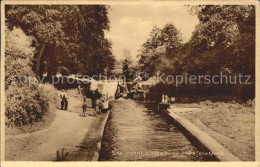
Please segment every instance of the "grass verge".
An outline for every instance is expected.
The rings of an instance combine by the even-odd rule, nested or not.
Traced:
[[[255,158],[255,110],[254,106],[250,106],[246,104],[240,104],[233,102],[212,102],[208,100],[203,102],[198,103],[186,104],[176,104],[177,107],[198,108],[196,111],[182,113],[182,116],[188,119],[199,127],[205,131],[223,145],[231,152],[242,160],[249,161],[253,161]]]

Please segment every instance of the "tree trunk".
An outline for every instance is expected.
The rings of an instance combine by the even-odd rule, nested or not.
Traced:
[[[36,66],[35,71],[36,75],[39,75],[39,71],[41,64],[42,56],[43,58],[43,53],[45,48],[45,44],[41,44],[39,54],[37,58]]]
[[[55,48],[52,44],[51,46],[48,46],[47,50],[46,48],[47,54],[46,52],[47,66],[47,79],[50,83],[52,80],[52,78],[55,74],[56,76],[57,68],[58,68],[57,65],[57,61],[55,52]]]

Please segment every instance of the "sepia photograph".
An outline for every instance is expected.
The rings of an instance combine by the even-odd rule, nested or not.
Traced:
[[[1,152],[2,160],[16,162],[24,161],[65,162],[114,161],[127,162],[131,161],[182,162],[252,162],[256,161],[256,127],[257,121],[256,98],[257,94],[256,61],[257,1],[240,4],[219,4],[195,3],[177,3],[153,1],[140,2],[136,1],[114,2],[97,2],[79,1],[63,3],[52,1],[34,3],[23,1],[5,1],[1,5],[2,9],[1,38],[1,76]]]

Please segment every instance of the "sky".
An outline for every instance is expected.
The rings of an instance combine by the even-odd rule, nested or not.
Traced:
[[[156,5],[111,5],[108,16],[110,20],[110,30],[104,34],[108,39],[112,41],[112,50],[117,59],[121,59],[122,55],[123,49],[126,48],[131,50],[131,56],[135,59],[142,45],[148,38],[150,33],[155,25],[161,28],[167,23],[173,23],[182,35],[184,43],[189,40],[195,27],[198,23],[198,20],[196,16],[192,16],[189,12],[189,8],[187,6],[179,5]]]

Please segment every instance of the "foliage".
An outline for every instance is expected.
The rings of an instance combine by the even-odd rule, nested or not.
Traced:
[[[225,75],[236,76],[240,73],[244,75],[251,75],[251,84],[247,85],[240,84],[232,85],[227,84],[217,85],[212,83],[207,85],[196,84],[183,84],[176,88],[172,88],[175,86],[168,86],[166,87],[169,92],[179,93],[220,94],[233,94],[241,96],[245,99],[254,98],[255,72],[255,6],[231,5],[199,5],[191,7],[191,13],[195,15],[199,18],[199,24],[196,26],[194,31],[190,40],[183,44],[181,41],[181,36],[177,30],[173,25],[168,24],[162,29],[155,27],[152,31],[148,40],[144,43],[139,56],[140,70],[148,73],[153,76],[157,73],[162,73],[174,75],[182,75],[186,74],[191,75],[216,75],[221,73]]]
[[[124,49],[123,52],[122,68],[122,74],[128,79],[132,78],[131,77],[131,73],[132,74],[131,68],[133,61],[131,57],[131,53],[129,49]]]
[[[9,126],[13,126],[20,127],[24,125],[32,124],[41,120],[43,116],[47,114],[49,106],[47,97],[42,95],[42,92],[38,90],[36,85],[30,85],[30,87],[27,85],[18,86],[13,84],[6,91],[6,110],[5,114],[6,118],[6,125]]]
[[[41,92],[43,96],[48,98],[48,101],[54,103],[52,104],[56,104],[56,106],[59,106],[59,103],[58,103],[60,99],[59,100],[59,96],[56,89],[53,85],[45,83],[44,84],[40,84],[38,87],[38,88]]]
[[[139,61],[140,67],[140,71],[148,73],[153,76],[156,72],[163,71],[167,65],[169,65],[167,60],[172,59],[173,61],[177,55],[182,45],[182,39],[180,34],[173,24],[169,23],[165,25],[163,29],[159,29],[159,28],[155,26],[150,34],[150,36],[148,40],[143,44],[140,55],[137,55],[140,57]]]
[[[105,69],[112,70],[113,68],[114,58],[111,51],[111,42],[104,38],[104,31],[109,29],[109,21],[107,15],[109,7],[102,5],[6,5],[6,11],[7,25],[11,28],[15,26],[21,27],[26,34],[35,37],[35,45],[37,49],[37,53],[35,57],[34,66],[35,72],[40,75],[47,72],[48,76],[55,75],[59,72],[72,74],[73,73],[79,73],[93,75],[93,74],[104,73]]]
[[[5,42],[6,46],[5,51],[5,88],[8,89],[12,82],[19,82],[19,77],[24,77],[33,75],[33,73],[31,69],[33,57],[35,52],[35,48],[31,47],[32,42],[33,38],[31,37],[26,36],[22,30],[20,28],[14,27],[12,31],[10,31],[6,26],[6,38]]]
[[[254,76],[254,70],[255,42],[255,25],[254,6],[238,6],[234,5],[230,6],[216,6],[208,5],[206,6],[202,6],[195,8],[197,12],[200,23],[197,25],[190,42],[191,50],[187,58],[200,59],[199,65],[200,64],[210,63],[207,67],[202,70],[213,70],[212,66],[219,71],[226,72],[223,70],[229,71],[233,73],[241,72],[251,74]]]
[[[115,60],[115,63],[114,68],[111,72],[112,74],[118,76],[122,74],[123,73],[122,68],[122,60]]]
[[[43,93],[43,89],[39,89],[38,84],[34,79],[34,84],[30,83],[28,79],[29,78],[35,79],[31,68],[32,64],[32,61],[35,50],[32,46],[32,37],[26,36],[24,32],[19,28],[14,27],[12,31],[6,28],[6,44],[5,55],[6,59],[5,72],[5,90],[6,95],[5,104],[6,126],[15,126],[19,127],[23,125],[33,124],[33,123],[41,120],[43,116],[47,114],[49,106],[48,102],[51,97],[44,92]],[[19,77],[23,78],[20,81]]]
[[[225,92],[227,88],[232,88],[231,93],[244,96],[244,98],[254,98],[255,68],[255,10],[253,6],[241,6],[233,5],[227,6],[208,5],[204,6],[198,6],[193,8],[195,10],[200,22],[196,27],[192,37],[188,44],[190,48],[185,54],[184,61],[188,63],[183,67],[185,72],[195,74],[200,74],[204,73],[213,75],[221,72],[225,74],[236,76],[240,73],[247,75],[251,75],[251,85],[234,85],[228,86],[222,85],[222,87],[217,89],[218,91],[222,89],[221,92]],[[214,91],[216,85],[209,85],[209,88]]]
[[[34,74],[42,76],[47,72],[48,78],[59,73],[68,75],[75,73],[87,74],[92,75],[102,73],[109,73],[114,67],[114,63],[115,59],[111,51],[111,42],[104,37],[104,31],[109,29],[109,21],[107,15],[109,7],[104,5],[6,5],[6,68],[6,76],[5,80],[6,90],[6,121],[8,126],[20,126],[34,123],[41,120],[43,116],[47,114],[49,105],[49,101],[53,102],[57,102],[57,95],[55,89],[49,85],[40,85],[35,80]],[[36,84],[31,84],[28,79],[32,80]]]
[[[128,81],[133,80],[135,76],[136,72],[138,72],[138,65],[136,61],[134,61],[131,55],[131,51],[129,49],[125,48],[122,52],[122,59],[118,60],[115,61],[115,65],[113,71],[112,69],[111,74],[118,76],[123,75],[125,76]]]

